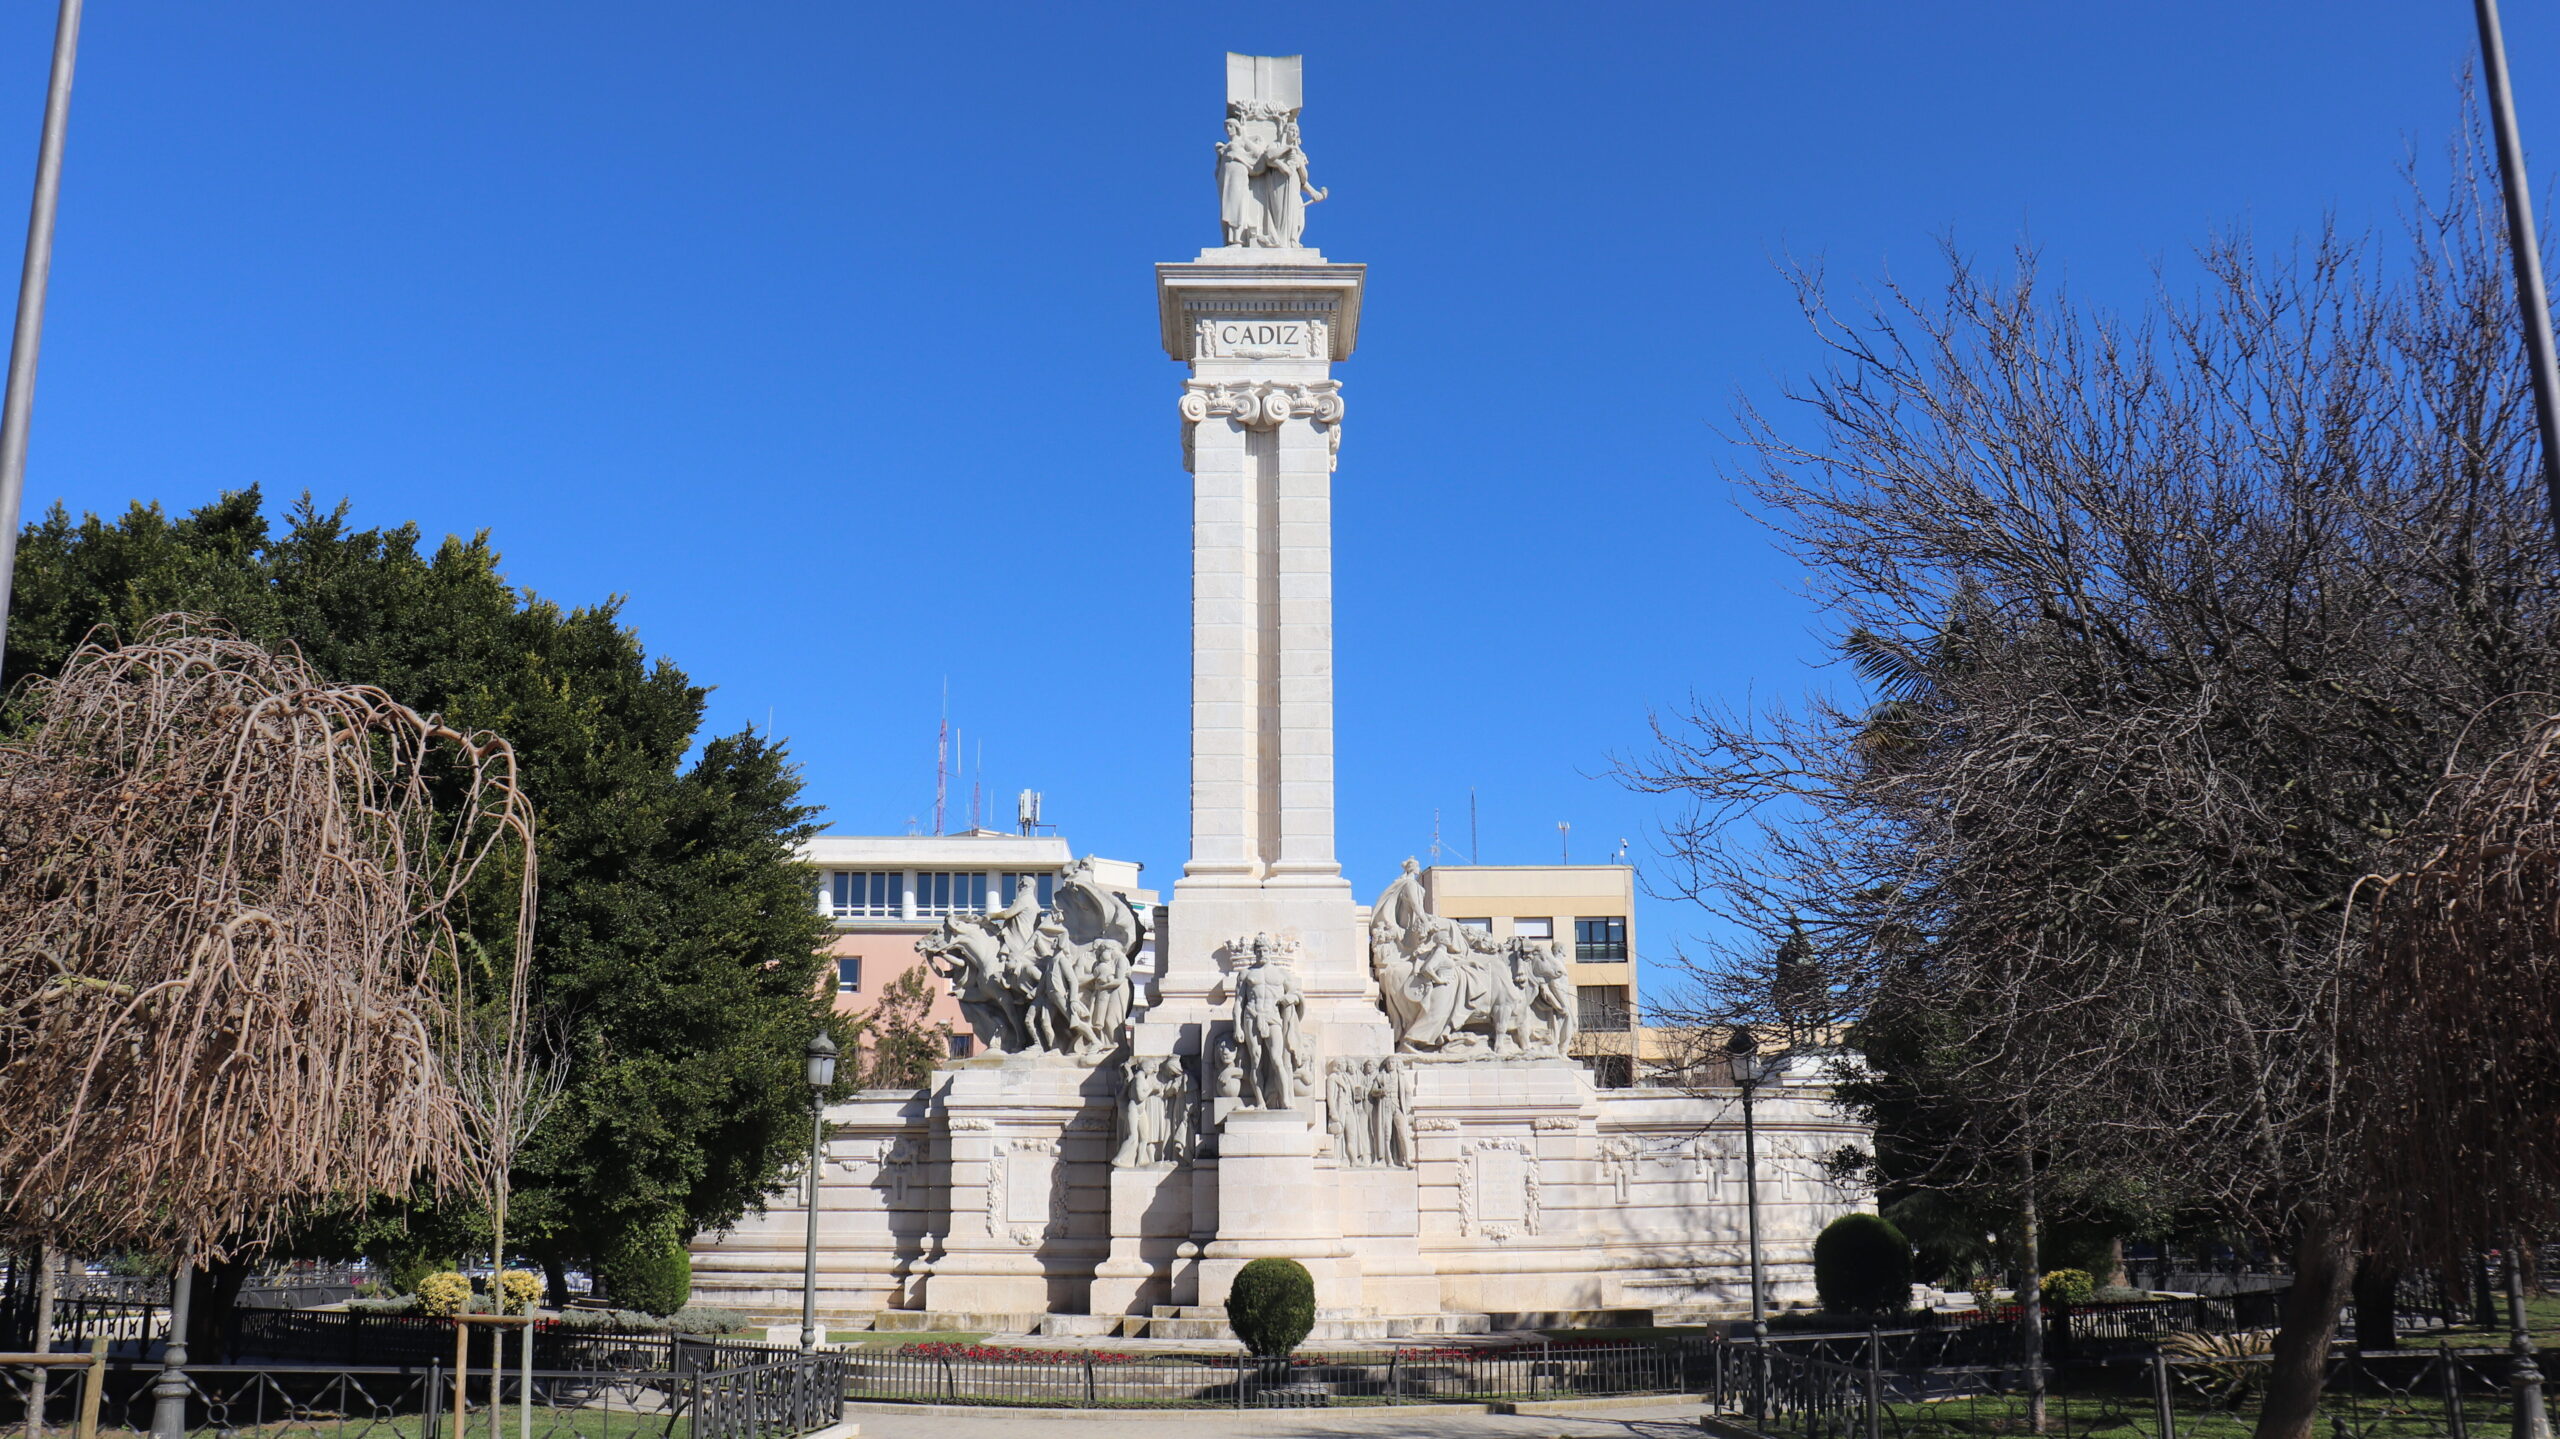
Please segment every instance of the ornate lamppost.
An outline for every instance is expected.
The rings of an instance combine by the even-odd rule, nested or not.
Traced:
[[[807,1214],[800,1344],[803,1353],[812,1351],[816,1344],[816,1272],[820,1186],[824,1133],[824,1096],[834,1083],[838,1046],[823,1029],[815,1034],[805,1050],[805,1076],[812,1093],[812,1135],[807,1178]]]
[[[1756,1129],[1754,1113],[1755,1091],[1768,1071],[1759,1051],[1757,1037],[1748,1026],[1737,1025],[1732,1031],[1726,1047],[1731,1078],[1740,1092],[1745,1145],[1745,1181],[1748,1223],[1752,1334],[1756,1342],[1766,1342],[1767,1332],[1759,1197],[1756,1176]]]
[[[2505,1257],[2505,1277],[2510,1322],[2511,1386],[2514,1392],[2512,1439],[2551,1439],[2552,1431],[2543,1396],[2543,1377],[2536,1361],[2528,1327],[2521,1238],[2510,1238]]]

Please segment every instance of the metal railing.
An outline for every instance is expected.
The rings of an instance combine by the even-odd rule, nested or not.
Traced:
[[[1963,1439],[1980,1434],[2035,1431],[2062,1439],[2193,1439],[2247,1432],[2255,1423],[2272,1356],[2181,1358],[2155,1355],[2054,1367],[2044,1375],[2042,1425],[2034,1422],[2028,1376],[2021,1365],[1890,1367],[1876,1345],[1858,1363],[1781,1345],[1719,1344],[1710,1399],[1714,1413],[1774,1439]],[[2330,1362],[2315,1429],[2349,1439],[2462,1439],[2504,1433],[2512,1418],[2508,1355],[2441,1347],[2360,1353],[2339,1351]]]
[[[229,1355],[230,1360],[411,1367],[452,1360],[453,1321],[428,1316],[337,1311],[237,1311]],[[569,1371],[682,1371],[739,1367],[799,1351],[750,1340],[611,1330],[547,1321],[534,1327],[536,1367]],[[490,1340],[479,1333],[470,1339],[474,1356],[485,1356]]]
[[[1008,1351],[973,1345],[917,1344],[898,1350],[846,1350],[848,1396],[861,1400],[1074,1408],[1285,1408],[1692,1393],[1709,1370],[1715,1340],[1680,1339],[1648,1342],[1565,1342],[1497,1348],[1416,1348],[1356,1353],[1298,1354],[1276,1361],[1238,1354],[1117,1353],[1109,1351]]]
[[[533,1439],[790,1439],[840,1422],[844,1401],[846,1361],[837,1353],[789,1353],[757,1364],[682,1372],[533,1371],[529,1429]],[[186,1430],[226,1439],[247,1431],[263,1439],[446,1439],[455,1431],[454,1384],[449,1365],[420,1367],[190,1366],[187,1370]],[[508,1372],[495,1387],[484,1369],[465,1377],[461,1439],[518,1439],[524,1427],[525,1377]],[[95,1427],[105,1431],[147,1432],[152,1423],[158,1365],[106,1365]],[[14,1428],[25,1423],[26,1392],[0,1393],[0,1425]],[[57,1390],[47,1405],[47,1424],[74,1422],[79,1397]]]

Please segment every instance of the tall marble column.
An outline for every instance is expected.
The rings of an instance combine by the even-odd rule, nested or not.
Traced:
[[[1344,407],[1331,364],[1349,354],[1356,337],[1364,266],[1327,263],[1313,250],[1235,247],[1207,250],[1197,260],[1157,267],[1166,349],[1191,369],[1179,399],[1185,457],[1194,479],[1191,855],[1174,889],[1170,946],[1158,1019],[1199,1022],[1232,958],[1219,953],[1225,940],[1259,931],[1300,941],[1309,998],[1359,993],[1366,970],[1352,931],[1354,902],[1334,852],[1330,500]]]
[[[1169,1290],[1178,1303],[1217,1307],[1236,1269],[1256,1255],[1283,1254],[1308,1262],[1328,1310],[1360,1304],[1360,1272],[1337,1222],[1320,1080],[1282,1109],[1217,1094],[1217,1044],[1235,1022],[1235,972],[1250,962],[1248,940],[1266,934],[1296,973],[1312,1075],[1335,1057],[1386,1054],[1393,1039],[1373,998],[1355,900],[1336,859],[1334,828],[1331,493],[1345,407],[1331,367],[1355,346],[1366,267],[1331,263],[1301,240],[1306,205],[1324,196],[1309,183],[1297,129],[1300,67],[1296,57],[1228,56],[1227,138],[1218,148],[1223,245],[1156,268],[1163,345],[1189,372],[1178,399],[1183,458],[1193,480],[1191,847],[1172,894],[1154,1003],[1136,1032],[1137,1053],[1189,1055],[1202,1090],[1202,1151],[1163,1181],[1121,1180],[1113,1205],[1114,1258],[1095,1285],[1098,1308]],[[1168,1216],[1185,1216],[1197,1270],[1162,1265]],[[1189,1208],[1167,1202],[1167,1184],[1191,1190]]]

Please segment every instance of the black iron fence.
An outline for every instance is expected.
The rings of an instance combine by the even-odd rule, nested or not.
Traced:
[[[2224,1334],[2275,1328],[2283,1295],[2280,1291],[2218,1297],[2045,1306],[2043,1343],[2049,1364],[2148,1352],[2160,1339],[2176,1333]],[[1988,1365],[2014,1361],[2019,1353],[2020,1307],[2002,1304],[1991,1309],[1953,1312],[1921,1311],[1882,1329],[1810,1329],[1772,1333],[1772,1345],[1808,1352],[1832,1362],[1846,1362],[1861,1354],[1872,1335],[1883,1345],[1883,1364],[1895,1368]]]
[[[740,1367],[648,1372],[544,1371],[507,1373],[494,1386],[486,1370],[468,1375],[462,1391],[462,1439],[690,1439],[788,1439],[832,1425],[842,1419],[846,1365],[841,1354],[791,1352]],[[457,1415],[452,1371],[442,1364],[419,1367],[189,1366],[184,1421],[189,1432],[236,1439],[245,1432],[259,1439],[451,1439]],[[100,1432],[146,1432],[152,1424],[158,1366],[128,1363],[109,1366],[100,1409]],[[75,1417],[76,1384],[58,1383],[47,1407],[47,1423],[69,1425]],[[26,1391],[0,1393],[0,1425],[16,1427],[26,1420]]]
[[[1874,1348],[1861,1361],[1807,1351],[1734,1343],[1718,1346],[1711,1379],[1710,1404],[1729,1421],[1778,1439],[1965,1439],[1987,1433],[2034,1432],[2066,1439],[2239,1439],[2253,1430],[2272,1357],[2264,1354],[2209,1358],[2139,1357],[2054,1367],[2036,1393],[2022,1365],[1954,1366],[1897,1370]],[[2442,1347],[2367,1353],[2339,1352],[2330,1362],[2316,1427],[2342,1439],[2469,1439],[2505,1433],[2512,1414],[2507,1355]]]
[[[232,1362],[278,1362],[407,1367],[453,1362],[455,1340],[453,1322],[428,1316],[336,1311],[237,1311],[225,1355],[207,1357]],[[741,1339],[611,1330],[546,1320],[533,1328],[536,1368],[555,1370],[693,1371],[744,1366],[798,1351]],[[475,1326],[469,1338],[470,1364],[486,1366],[496,1330]],[[518,1348],[510,1337],[510,1354]]]
[[[1694,1338],[1647,1342],[1563,1342],[1495,1348],[1413,1348],[1337,1354],[1297,1354],[1278,1361],[1237,1354],[1117,1353],[1106,1351],[1011,1351],[972,1345],[918,1344],[903,1349],[847,1351],[847,1392],[852,1399],[1039,1407],[1122,1408],[1289,1408],[1694,1393],[1711,1370],[1718,1341]]]

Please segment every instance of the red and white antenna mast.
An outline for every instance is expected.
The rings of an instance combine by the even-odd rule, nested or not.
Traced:
[[[946,678],[943,688],[942,711],[937,736],[936,780],[934,806],[934,835],[945,834],[947,796],[949,776],[948,768],[949,756],[948,686]]]

